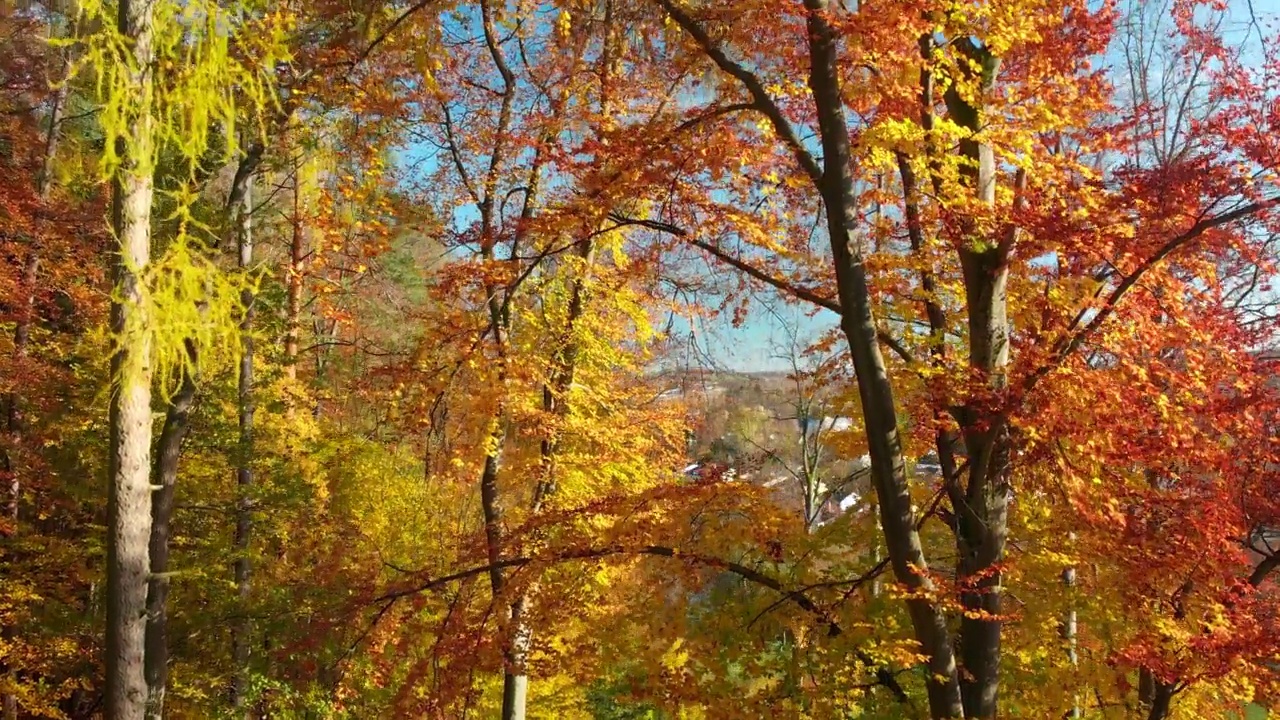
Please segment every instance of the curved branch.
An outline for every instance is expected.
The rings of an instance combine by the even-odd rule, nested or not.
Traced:
[[[399,15],[375,38],[361,52],[350,64],[353,68],[365,61],[379,45],[386,41],[394,31],[412,15],[433,4],[437,0],[420,0]]]
[[[1280,195],[1254,202],[1208,218],[1202,218],[1185,231],[1169,240],[1136,268],[1125,276],[1107,297],[1102,307],[1093,318],[1081,326],[1088,309],[1083,309],[1077,313],[1070,326],[1079,329],[1059,341],[1049,362],[1027,377],[1023,385],[1023,391],[1028,392],[1045,376],[1066,359],[1115,312],[1119,302],[1138,282],[1146,273],[1171,254],[1213,229],[1244,219],[1280,205]]]
[[[616,555],[647,555],[686,560],[694,564],[720,569],[782,594],[782,601],[789,601],[815,616],[828,627],[828,637],[838,637],[843,631],[835,619],[800,589],[789,590],[778,580],[743,564],[707,555],[683,553],[676,547],[652,545],[635,548],[615,545],[566,552],[557,556],[555,561],[583,560],[596,559]],[[429,580],[403,589],[386,593],[374,599],[373,604],[380,605],[374,622],[382,618],[393,604],[401,598],[441,588],[447,584],[483,574],[509,568],[528,566],[538,559],[526,556],[503,559],[483,566],[477,566]],[[863,650],[855,648],[854,652],[860,662],[874,669],[877,683],[886,687],[899,702],[910,703],[910,698],[889,669],[878,664]]]
[[[693,236],[684,228],[667,222],[629,217],[617,212],[610,214],[610,219],[619,224],[610,229],[626,226],[639,226],[673,235],[706,252],[722,262],[786,294],[838,314],[843,315],[843,310],[837,299],[825,297],[812,290],[777,277],[757,267],[726,252],[716,245]],[[915,359],[907,347],[885,330],[877,330],[877,339],[907,364],[912,364]]]
[[[703,51],[721,70],[740,81],[753,100],[751,106],[766,116],[777,135],[785,141],[799,164],[815,183],[819,182],[823,174],[821,167],[813,156],[804,146],[794,128],[786,118],[757,75],[741,64],[731,59],[694,18],[672,0],[656,0],[669,16],[696,41]]]
[[[1255,568],[1248,578],[1248,583],[1254,587],[1260,586],[1271,573],[1278,567],[1280,567],[1280,555],[1272,554],[1263,559]]]

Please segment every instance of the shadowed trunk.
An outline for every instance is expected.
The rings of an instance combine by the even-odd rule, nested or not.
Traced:
[[[856,232],[858,218],[848,131],[841,94],[835,33],[827,18],[830,9],[827,0],[806,0],[810,57],[810,86],[817,111],[823,151],[822,171],[817,180],[824,204],[842,315],[840,325],[850,347],[866,429],[871,468],[888,554],[897,580],[916,596],[906,602],[916,638],[928,660],[929,679],[927,686],[931,712],[937,719],[963,716],[955,658],[944,612],[925,596],[936,588],[927,574],[928,566],[917,530],[898,426],[894,395],[879,344],[862,251]]]
[[[1171,683],[1162,682],[1158,680],[1154,682],[1149,712],[1146,720],[1163,720],[1169,716],[1172,700],[1176,692],[1176,686]]]
[[[152,499],[152,524],[150,540],[151,575],[148,586],[145,666],[148,689],[147,720],[160,720],[163,716],[165,694],[168,676],[168,626],[167,603],[169,588],[168,563],[175,490],[182,444],[188,433],[190,413],[194,403],[196,384],[190,373],[184,371],[181,387],[170,401],[156,450],[154,481],[156,489]],[[193,340],[186,340],[186,349],[193,369],[198,361],[197,348]]]
[[[152,575],[149,584],[147,604],[148,614],[146,637],[146,669],[148,688],[148,720],[158,720],[163,717],[168,675],[168,631],[169,549],[172,538],[171,524],[182,445],[189,431],[190,414],[196,397],[196,382],[192,375],[184,373],[179,390],[170,400],[156,449],[150,547]],[[225,207],[235,216],[237,233],[239,226],[239,210],[244,203],[249,181],[261,160],[264,147],[255,143],[238,163]],[[192,339],[185,342],[191,369],[198,366],[199,350]]]

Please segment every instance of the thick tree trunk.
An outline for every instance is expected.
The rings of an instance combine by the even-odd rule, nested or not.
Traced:
[[[1150,707],[1146,720],[1164,720],[1169,717],[1172,700],[1176,692],[1175,684],[1155,680],[1153,686]]]
[[[196,392],[195,380],[190,373],[184,373],[180,388],[170,401],[156,450],[154,477],[155,491],[152,501],[152,524],[150,540],[150,556],[151,574],[148,585],[145,666],[148,689],[147,720],[160,720],[163,716],[168,674],[168,627],[167,600],[169,589],[169,553],[176,481],[178,472],[181,447],[190,427],[189,419]],[[198,360],[196,344],[188,339],[185,346],[193,369]]]
[[[107,670],[107,717],[120,720],[142,718],[147,694],[144,674],[146,601],[149,573],[149,543],[151,516],[150,459],[151,426],[150,391],[150,348],[146,339],[126,335],[127,329],[149,322],[133,269],[143,267],[147,259],[146,228],[127,224],[121,236],[126,255],[117,269],[116,296],[121,299],[113,303],[112,324],[118,337],[128,337],[127,344],[117,349],[112,358],[113,390],[110,417],[111,479],[108,509],[106,666]],[[124,192],[126,217],[143,204]]]
[[[134,95],[136,114],[118,149],[122,162],[113,189],[112,220],[120,251],[115,268],[110,323],[117,344],[111,357],[110,450],[106,561],[107,569],[107,622],[105,644],[105,715],[108,720],[141,720],[145,713],[147,690],[144,668],[147,584],[150,570],[149,543],[151,516],[150,461],[151,429],[151,349],[146,331],[151,321],[139,284],[150,257],[150,217],[153,195],[152,159],[154,141],[153,90],[152,2],[120,0],[118,20],[120,34],[132,41],[133,65],[138,68],[128,80],[129,91]]]
[[[823,169],[819,184],[824,203],[842,313],[841,327],[850,347],[866,429],[873,480],[889,557],[896,577],[916,597],[906,602],[916,638],[928,660],[929,679],[927,687],[931,711],[934,718],[963,717],[954,652],[944,612],[933,602],[921,596],[934,591],[912,509],[908,480],[897,423],[897,412],[891,384],[880,350],[861,247],[855,232],[857,217],[848,132],[841,95],[835,33],[826,18],[830,10],[827,0],[806,0],[810,54],[810,85],[817,109],[823,152]]]
[[[965,612],[960,622],[959,639],[963,672],[961,684],[967,717],[994,718],[997,712],[1002,624],[1002,579],[997,565],[1003,561],[1008,530],[1009,474],[1009,437],[1006,425],[976,412],[964,414],[966,448],[970,451],[969,481],[962,501],[956,511],[958,557],[957,570],[961,605]],[[987,295],[970,295],[971,366],[987,372],[993,389],[1003,389],[1002,371],[1008,362],[1002,269],[989,274],[983,263],[981,279],[967,277],[967,281],[986,287]],[[994,342],[1003,349],[992,350]]]
[[[958,488],[952,488],[958,556],[957,573],[963,615],[958,636],[962,666],[961,685],[966,717],[988,719],[997,714],[1002,626],[1002,579],[998,567],[1004,558],[1008,529],[1008,505],[1010,497],[1010,434],[997,406],[1006,388],[1009,347],[1007,308],[1008,265],[1018,231],[1010,224],[997,238],[979,237],[973,226],[962,226],[959,252],[965,285],[969,335],[969,364],[985,382],[991,398],[981,397],[955,413],[969,453],[968,482],[961,495]],[[993,148],[981,140],[981,96],[974,105],[951,86],[944,98],[952,121],[972,134],[960,142],[962,184],[980,206],[995,204],[995,168]],[[992,89],[1000,61],[967,38],[956,45],[971,61],[982,93]],[[1019,203],[1025,176],[1019,173],[1014,202]]]
[[[232,624],[232,658],[234,666],[231,691],[232,705],[248,716],[247,696],[249,688],[249,673],[252,623],[249,616],[250,576],[251,571],[250,538],[254,505],[252,497],[253,475],[254,368],[254,347],[252,333],[254,314],[254,297],[250,289],[244,289],[241,298],[245,313],[240,326],[242,350],[238,377],[239,433],[238,466],[236,470],[237,486],[234,579],[237,589],[237,616]],[[243,203],[237,213],[237,230],[239,267],[246,270],[252,265],[253,255],[252,226],[252,181],[245,177]]]

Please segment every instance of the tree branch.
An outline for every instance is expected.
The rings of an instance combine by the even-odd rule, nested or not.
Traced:
[[[1248,204],[1231,211],[1200,220],[1185,231],[1169,240],[1131,272],[1127,274],[1107,297],[1103,306],[1090,321],[1059,342],[1050,361],[1026,378],[1023,388],[1024,392],[1030,391],[1043,377],[1068,357],[1114,313],[1120,300],[1135,286],[1144,274],[1175,251],[1211,230],[1251,216],[1280,204],[1280,195]],[[1072,321],[1071,328],[1081,324],[1088,308],[1081,310]]]
[[[669,16],[690,35],[721,70],[740,81],[752,98],[752,107],[766,116],[777,135],[785,141],[799,164],[815,183],[819,182],[823,174],[822,170],[815,158],[803,145],[796,132],[767,91],[758,76],[739,63],[733,60],[718,46],[701,25],[690,15],[671,0],[656,0]]]
[[[1280,555],[1272,554],[1263,559],[1255,568],[1248,579],[1249,584],[1255,587],[1260,586],[1273,571],[1280,566]]]
[[[686,560],[694,564],[720,569],[782,594],[782,600],[792,602],[827,625],[829,638],[838,636],[844,632],[834,618],[801,590],[787,590],[779,580],[742,564],[707,555],[683,553],[678,548],[654,545],[630,548],[620,545],[565,552],[555,557],[555,561],[596,559],[616,555],[647,555]],[[477,566],[429,580],[400,590],[388,592],[374,599],[372,604],[380,606],[373,623],[381,619],[395,602],[402,598],[440,588],[450,583],[498,570],[529,565],[538,560],[531,557],[513,557],[482,566]],[[910,703],[910,698],[889,669],[879,665],[863,650],[855,649],[855,656],[874,671],[878,684],[886,686],[899,702]]]
[[[706,252],[722,262],[786,294],[841,315],[843,311],[837,299],[825,297],[812,290],[792,283],[768,273],[745,261],[731,255],[716,245],[692,236],[685,228],[666,222],[631,217],[615,212],[609,215],[618,225],[614,227],[639,226],[666,233],[683,239],[690,244]],[[904,361],[909,364],[915,362],[911,352],[898,340],[884,330],[877,330],[877,338]]]

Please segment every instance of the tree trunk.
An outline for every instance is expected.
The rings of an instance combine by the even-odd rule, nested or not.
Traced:
[[[41,168],[36,182],[38,195],[42,203],[48,201],[53,185],[53,171],[69,87],[69,76],[72,65],[69,51],[63,50],[60,76],[62,80],[52,97]],[[15,324],[13,353],[15,366],[21,368],[28,353],[31,328],[35,318],[35,296],[40,263],[40,250],[33,240],[23,264],[20,307]],[[9,435],[9,447],[0,458],[10,482],[7,513],[16,525],[21,499],[21,482],[19,464],[14,455],[19,450],[23,429],[22,396],[14,390],[5,395],[6,431]],[[4,701],[8,705],[12,697],[6,695]]]
[[[928,660],[929,680],[927,686],[931,712],[934,718],[963,717],[955,657],[944,613],[936,604],[922,596],[934,590],[916,524],[898,428],[895,398],[879,346],[861,247],[855,233],[858,221],[848,133],[840,87],[835,34],[827,19],[828,0],[806,0],[810,54],[810,87],[816,104],[823,152],[823,169],[819,183],[825,209],[842,314],[841,327],[849,345],[857,380],[882,528],[895,578],[916,596],[906,602],[916,638]]]
[[[959,639],[963,672],[961,685],[967,717],[994,718],[997,711],[1001,641],[1002,577],[996,568],[1004,557],[1008,526],[1010,436],[1006,425],[993,416],[971,408],[959,413],[971,462],[963,501],[956,510],[958,558],[957,571],[963,615],[960,622]],[[1006,310],[1007,258],[999,248],[977,254],[966,249],[961,250],[969,311],[970,365],[984,375],[990,388],[998,392],[1005,388],[1004,372],[1008,363],[1008,328]],[[990,167],[989,148],[983,159],[983,168]]]
[[[498,462],[506,439],[504,401],[499,399],[499,405],[491,420],[492,427],[487,445],[491,448],[484,461],[480,487],[486,542],[487,559],[491,567],[489,575],[494,602],[501,602],[505,584],[505,576],[498,564],[501,560],[504,540],[503,517],[504,511],[498,486],[499,471]],[[525,698],[525,691],[518,686],[528,686],[522,670],[525,657],[519,652],[513,639],[504,650],[503,703],[502,719],[509,720],[517,710],[523,715],[523,703],[518,709],[514,703]],[[508,620],[519,622],[516,603],[507,606]],[[499,385],[505,385],[505,371],[499,371]]]
[[[9,479],[8,498],[6,512],[16,528],[19,517],[22,492],[22,483],[17,455],[22,443],[23,424],[21,395],[16,390],[6,393],[6,431],[8,435],[8,447],[3,450],[3,468]],[[20,300],[17,321],[15,325],[13,354],[15,367],[21,368],[28,354],[30,331],[35,313],[35,293],[40,261],[38,250],[32,245],[23,264],[21,291],[25,297]]]
[[[506,654],[507,669],[504,676],[502,720],[525,720],[526,714],[528,683],[527,664],[532,638],[532,628],[527,619],[528,599],[527,593],[523,593],[511,606],[511,638]]]
[[[533,631],[528,616],[538,584],[533,582],[529,587],[519,592],[510,606],[511,638],[506,652],[502,720],[524,720],[526,714],[528,681],[527,666]],[[578,349],[573,333],[585,307],[585,277],[578,277],[573,283],[565,332],[553,362],[550,381],[543,386],[543,411],[562,421],[568,409],[565,397],[574,380]],[[541,477],[534,491],[530,509],[532,516],[541,513],[549,497],[556,492],[555,461],[559,442],[555,435],[559,431],[558,422],[550,437],[544,439],[540,446]],[[586,273],[594,257],[594,243],[585,240],[579,247],[579,256],[586,265],[581,272]],[[536,190],[536,180],[531,186]]]
[[[152,508],[152,530],[150,542],[151,572],[148,593],[148,618],[146,636],[146,669],[148,688],[148,720],[162,719],[168,674],[168,616],[167,612],[169,548],[172,537],[171,525],[178,472],[182,445],[189,431],[189,421],[197,390],[194,376],[184,372],[179,390],[170,400],[156,449],[154,473],[155,491]],[[237,166],[226,205],[233,213],[243,204],[249,179],[261,160],[264,148],[259,144],[254,144]],[[185,343],[191,369],[198,367],[199,349],[189,338]]]
[[[145,713],[147,690],[144,668],[147,587],[150,567],[149,546],[151,515],[150,460],[151,430],[151,349],[146,331],[151,321],[139,283],[150,258],[150,217],[153,195],[153,88],[152,3],[120,0],[118,22],[120,34],[132,41],[133,68],[127,87],[134,96],[136,113],[118,150],[122,163],[113,186],[112,221],[121,252],[115,266],[110,328],[117,343],[111,357],[110,460],[106,558],[107,572],[107,622],[105,644],[105,715],[108,720],[141,720]]]
[[[163,716],[164,703],[168,674],[168,631],[167,600],[169,589],[169,551],[175,491],[181,448],[189,429],[189,419],[195,396],[196,384],[191,372],[184,372],[181,387],[170,401],[156,450],[154,481],[156,488],[152,503],[152,524],[150,540],[150,558],[151,574],[148,586],[145,665],[148,689],[147,720],[160,720]],[[186,340],[186,347],[192,369],[198,360],[196,344],[191,340]]]
[[[287,272],[287,294],[284,349],[284,367],[286,376],[291,380],[296,380],[301,320],[303,266],[305,261],[305,238],[302,218],[300,212],[300,166],[295,162],[294,175],[292,229],[290,247],[289,264]]]
[[[959,253],[964,279],[968,317],[970,365],[983,380],[994,399],[982,398],[955,412],[969,455],[968,481],[961,497],[958,488],[951,488],[956,519],[957,573],[963,615],[958,636],[962,664],[961,685],[966,717],[990,719],[997,714],[1002,626],[1002,578],[997,566],[1004,560],[1008,529],[1011,439],[1005,419],[999,415],[998,403],[1006,388],[1009,357],[1007,303],[1008,266],[1018,230],[1010,224],[999,238],[981,237],[971,225],[962,227]],[[959,151],[965,162],[961,169],[961,181],[976,203],[989,206],[995,202],[995,168],[993,148],[976,137],[982,128],[980,96],[974,105],[952,85],[943,97],[952,120],[971,134],[959,142]],[[973,63],[983,93],[991,91],[1000,62],[985,49],[967,38],[956,45]],[[1026,175],[1019,171],[1014,203],[1019,202]]]
[[[253,507],[252,490],[253,481],[252,466],[253,455],[254,385],[253,369],[254,351],[252,332],[254,313],[252,291],[246,288],[241,295],[244,313],[240,328],[242,349],[238,381],[239,429],[238,466],[236,470],[237,490],[234,578],[237,590],[237,615],[232,624],[232,658],[234,666],[231,690],[232,707],[244,710],[244,717],[248,716],[247,697],[249,685],[250,642],[252,622],[249,616],[250,576],[251,569],[250,540]],[[252,224],[252,182],[250,177],[245,177],[243,203],[237,213],[237,233],[240,269],[249,269],[253,259]]]
[[[1067,609],[1064,615],[1061,632],[1062,638],[1064,642],[1068,661],[1074,671],[1078,664],[1077,627],[1078,622],[1075,598],[1075,589],[1077,572],[1075,567],[1066,567],[1062,573],[1062,579],[1064,591],[1067,596]],[[1081,718],[1081,711],[1078,693],[1073,693],[1072,705],[1066,714],[1066,718]],[[1074,544],[1075,538],[1075,533],[1069,533],[1068,540]]]
[[[1164,720],[1169,717],[1172,699],[1176,692],[1176,685],[1157,680],[1154,681],[1149,713],[1146,720]]]

